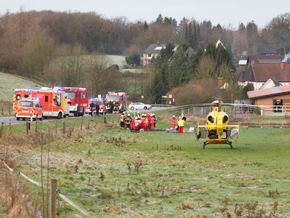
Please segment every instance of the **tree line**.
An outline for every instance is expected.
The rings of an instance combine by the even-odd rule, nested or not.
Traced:
[[[136,54],[140,55],[153,42],[167,43],[166,47],[158,58],[152,61],[151,66],[146,70],[147,74],[137,78],[142,78],[142,89],[137,90],[141,95],[145,93],[148,100],[160,102],[160,97],[170,91],[178,92],[178,87],[184,88],[190,83],[211,79],[216,82],[218,77],[227,80],[228,84],[234,84],[237,72],[235,67],[238,60],[245,55],[268,54],[284,54],[290,51],[290,14],[288,13],[273,18],[266,27],[259,29],[253,20],[245,25],[241,23],[237,30],[219,25],[215,26],[209,21],[198,22],[193,19],[183,18],[179,23],[173,18],[164,17],[160,14],[155,21],[151,23],[138,21],[134,22],[129,22],[126,17],[119,17],[107,20],[96,13],[73,13],[46,11],[20,11],[16,13],[7,13],[0,17],[0,70],[39,80],[53,85],[74,86],[83,86],[88,87],[93,95],[103,93],[109,90],[119,90],[123,88],[124,75],[120,73],[117,67],[110,67],[109,60],[97,54],[114,54],[127,56],[126,60],[131,64],[141,60]],[[171,49],[175,45],[179,45],[174,55]],[[218,39],[222,42],[224,46],[215,46]],[[191,100],[185,98],[185,102]]]

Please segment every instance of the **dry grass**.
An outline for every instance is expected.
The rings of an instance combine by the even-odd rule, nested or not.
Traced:
[[[49,171],[50,177],[58,179],[59,190],[83,208],[100,217],[145,216],[159,217],[158,216],[213,217],[246,217],[247,213],[253,217],[264,216],[281,217],[285,214],[289,214],[288,206],[290,202],[284,198],[288,193],[285,185],[289,179],[287,175],[288,170],[287,147],[290,138],[288,129],[242,129],[241,139],[234,145],[235,149],[228,149],[226,145],[210,146],[205,150],[201,150],[201,144],[196,143],[193,137],[187,134],[180,135],[161,132],[154,132],[132,133],[128,131],[119,129],[117,123],[113,123],[111,117],[107,117],[110,125],[104,125],[99,122],[89,126],[83,125],[81,132],[79,126],[75,125],[72,131],[63,132],[60,126],[57,132],[51,131],[53,138],[49,136],[48,131],[43,131],[44,137],[40,137],[31,132],[28,139],[20,135],[10,140],[14,144],[9,145],[8,154],[2,146],[1,158],[9,157],[12,166],[39,181],[39,177],[41,157],[41,143],[44,149],[43,162],[46,170],[47,152],[50,147],[50,162]],[[77,212],[62,203],[58,207],[61,217],[73,217]],[[164,116],[158,118],[158,127],[170,126],[170,119]],[[198,118],[188,116],[187,126],[197,122]],[[27,193],[40,194],[32,187],[28,187]],[[271,139],[279,137],[279,146]],[[7,144],[7,139],[2,138],[2,144]],[[17,144],[23,140],[23,146]],[[263,141],[256,136],[261,135]],[[283,161],[277,161],[279,156]]]

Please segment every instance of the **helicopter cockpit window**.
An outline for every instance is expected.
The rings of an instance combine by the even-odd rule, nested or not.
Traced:
[[[208,117],[208,121],[212,123],[214,123],[214,119],[211,115],[209,116]]]
[[[225,115],[223,118],[223,123],[227,122],[228,120],[228,116]]]

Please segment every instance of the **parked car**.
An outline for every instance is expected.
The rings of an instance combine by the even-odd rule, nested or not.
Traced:
[[[93,111],[93,114],[96,114],[96,105],[99,105],[99,113],[102,114],[106,113],[106,109],[105,105],[103,101],[97,98],[93,98],[89,100],[89,106],[90,107],[86,108],[85,113],[89,114],[91,115]],[[90,103],[94,103],[94,107],[92,110],[90,106],[92,104]]]
[[[39,101],[35,100],[27,99],[23,99],[18,101],[17,109],[15,115],[17,120],[24,119],[31,119],[35,120],[37,119],[42,120],[43,116],[43,112],[42,107]]]
[[[129,105],[129,109],[134,110],[139,110],[141,109],[148,110],[152,109],[152,105],[148,104],[145,104],[141,102],[133,102]]]

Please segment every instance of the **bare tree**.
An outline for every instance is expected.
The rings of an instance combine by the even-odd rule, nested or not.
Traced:
[[[273,42],[276,46],[277,50],[278,50],[285,54],[289,52],[290,50],[290,13],[286,13],[284,14],[279,16],[275,18],[273,18],[269,25],[268,24],[267,29],[271,32],[272,36]]]
[[[36,35],[29,40],[25,45],[22,52],[22,59],[21,68],[24,73],[25,71],[25,75],[31,78],[40,80],[40,81],[44,82],[46,77],[45,73],[50,64],[51,61],[53,57],[54,51],[54,42],[52,38],[48,36],[43,32],[41,32],[37,35]]]

